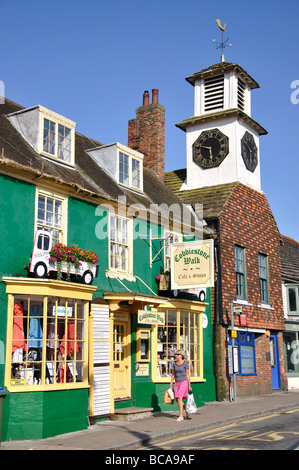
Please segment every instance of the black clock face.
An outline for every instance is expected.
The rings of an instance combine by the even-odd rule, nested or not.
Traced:
[[[229,140],[227,136],[222,133],[219,129],[213,129],[202,132],[193,145],[193,161],[202,168],[205,169],[213,168],[219,166],[228,154],[229,152]]]
[[[242,157],[244,161],[246,167],[249,171],[254,172],[257,166],[258,160],[258,153],[256,144],[253,135],[246,131],[241,141],[241,149]]]

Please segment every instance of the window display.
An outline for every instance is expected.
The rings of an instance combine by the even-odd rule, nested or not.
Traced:
[[[186,354],[185,358],[189,363],[190,377],[200,377],[201,374],[200,353],[202,345],[201,338],[200,313],[187,311],[167,310],[165,313],[165,325],[157,327],[157,378],[171,377],[174,360],[176,360],[175,355],[176,350],[183,349]]]
[[[50,296],[23,295],[14,295],[14,300],[12,330],[11,384],[11,385],[35,386],[61,384],[79,383],[84,381],[84,374],[85,324],[84,301],[80,300]]]

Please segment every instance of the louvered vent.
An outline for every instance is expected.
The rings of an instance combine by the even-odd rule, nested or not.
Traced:
[[[224,103],[224,75],[210,78],[204,80],[205,94],[204,107],[205,105],[205,111],[213,111],[219,109],[223,109]]]
[[[245,85],[239,77],[238,79],[238,108],[244,111],[245,107]]]

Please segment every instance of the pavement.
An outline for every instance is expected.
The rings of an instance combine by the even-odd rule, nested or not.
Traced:
[[[1,443],[1,450],[112,450],[137,450],[142,445],[152,445],[160,440],[170,439],[206,429],[239,421],[248,417],[265,416],[276,413],[299,409],[299,390],[285,392],[275,392],[268,395],[239,398],[234,402],[210,402],[199,408],[196,414],[191,415],[191,419],[180,422],[175,422],[178,415],[178,407],[175,402],[173,411],[156,413],[148,417],[129,421],[111,420],[102,421],[88,427],[88,429],[37,440],[15,441],[6,441]]]

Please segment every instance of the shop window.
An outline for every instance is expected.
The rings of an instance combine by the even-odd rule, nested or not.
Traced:
[[[11,333],[8,348],[10,362],[6,364],[10,371],[7,385],[16,391],[22,387],[39,390],[43,388],[63,388],[81,385],[87,381],[86,372],[87,368],[86,339],[86,311],[87,307],[84,300],[52,296],[16,294],[10,297],[13,307],[9,317]]]
[[[237,339],[235,341],[234,345],[238,348],[239,368],[239,374],[245,376],[252,375],[256,375],[255,347],[254,343],[255,339],[254,333],[238,331]],[[229,332],[229,373],[232,374],[233,372],[233,365],[231,338],[231,332]]]
[[[165,325],[156,327],[156,363],[153,368],[156,369],[156,380],[167,381],[171,377],[174,361],[175,363],[175,353],[177,349],[183,349],[185,352],[185,360],[189,362],[189,368],[190,376],[194,381],[203,379],[202,343],[202,336],[201,313],[188,311],[176,310],[166,310],[165,315]]]

